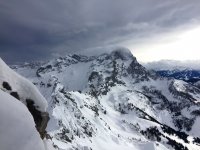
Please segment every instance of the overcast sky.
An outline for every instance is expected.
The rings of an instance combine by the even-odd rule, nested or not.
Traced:
[[[168,59],[161,54],[165,51],[165,56],[170,56],[172,52],[176,51],[175,55],[177,56],[181,49],[180,44],[187,41],[188,33],[190,37],[200,38],[196,32],[200,26],[200,0],[17,0],[0,0],[0,56],[9,63],[15,63],[21,61],[37,60],[79,51],[89,48],[96,47],[101,47],[109,45],[114,45],[125,46],[131,49],[133,53],[141,61],[149,61],[161,59]],[[184,59],[192,59],[192,56],[186,58],[186,53]],[[185,49],[184,53],[192,52]],[[199,41],[195,47],[197,49]],[[192,39],[189,43],[193,44]],[[176,60],[176,57],[171,58]],[[167,52],[170,47],[169,53]],[[174,45],[177,49],[173,47]]]

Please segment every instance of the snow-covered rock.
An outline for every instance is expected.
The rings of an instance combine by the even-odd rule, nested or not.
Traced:
[[[47,109],[47,102],[45,98],[44,98],[36,87],[30,81],[18,74],[6,65],[0,57],[0,90],[5,92],[19,101],[25,105],[28,109],[34,119],[35,123],[35,126],[43,139],[46,133],[45,129],[47,125],[49,118],[48,112],[46,111]]]
[[[35,127],[35,124],[32,116],[26,106],[16,99],[7,93],[0,90],[0,149],[3,150],[45,150],[45,148],[42,140],[40,136]]]
[[[12,96],[12,94],[26,105],[27,104],[27,100],[31,100],[34,102],[35,108],[36,106],[38,110],[42,112],[45,112],[47,108],[47,102],[44,97],[43,97],[35,86],[28,80],[21,76],[16,73],[5,64],[1,58],[0,59],[0,88],[5,91],[11,94]]]

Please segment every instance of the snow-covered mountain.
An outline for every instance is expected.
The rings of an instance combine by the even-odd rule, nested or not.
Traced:
[[[155,71],[160,70],[184,70],[188,69],[195,70],[200,70],[200,60],[189,60],[185,61],[171,60],[161,60],[159,61],[155,61],[146,63],[142,63],[142,65],[146,67],[148,69],[153,70],[157,70]]]
[[[186,70],[179,70],[175,69],[177,70],[160,70],[156,71],[157,74],[163,77],[170,77],[181,80],[191,83],[196,83],[194,82],[200,81],[200,70],[184,69]]]
[[[200,80],[200,65],[199,67],[200,61],[183,61],[167,60],[163,60],[161,61],[146,63],[143,65],[147,68],[155,71],[159,76],[166,77],[170,77],[181,80],[191,83],[194,83]]]
[[[38,64],[28,64],[14,67],[15,71],[29,79],[36,85],[47,100],[49,106],[47,110],[50,115],[50,120],[47,127],[47,133],[46,137],[54,143],[54,147],[61,150],[75,149],[86,150],[109,150],[113,149],[118,150],[170,150],[174,149],[179,150],[196,150],[200,149],[200,89],[183,81],[169,78],[163,78],[159,77],[153,72],[146,70],[143,66],[138,63],[136,59],[129,50],[122,48],[117,48],[109,52],[91,56],[74,54],[61,57],[50,61],[42,65]]]

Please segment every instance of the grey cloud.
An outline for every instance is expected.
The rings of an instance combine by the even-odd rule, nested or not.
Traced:
[[[33,60],[51,57],[51,54],[60,53],[60,54],[83,50],[83,49],[88,48],[113,44],[114,45],[132,39],[134,42],[143,37],[150,36],[155,36],[155,34],[174,29],[182,25],[189,24],[195,19],[197,23],[200,19],[200,0],[165,0],[167,1],[159,0],[18,0],[1,0],[0,5],[0,56],[7,60],[7,62],[12,63],[19,61]]]

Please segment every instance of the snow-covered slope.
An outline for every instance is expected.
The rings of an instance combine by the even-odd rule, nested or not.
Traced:
[[[45,99],[40,93],[36,87],[28,80],[21,76],[16,73],[5,64],[1,58],[0,59],[0,88],[5,91],[9,93],[14,96],[21,101],[26,105],[27,101],[28,100],[32,100],[39,111],[45,112],[47,108],[47,103]]]
[[[0,57],[0,118],[0,149],[5,150],[54,150],[51,140],[44,139],[46,135],[46,129],[49,118],[47,110],[47,102],[36,87],[31,82],[15,72],[6,65]]]
[[[40,136],[35,127],[35,124],[32,116],[26,107],[26,106],[16,99],[12,97],[12,96],[1,90],[0,91],[0,142],[0,149],[3,150],[45,150],[43,142]]]
[[[93,56],[85,54],[83,55],[74,54],[52,60],[41,66],[37,66],[33,67],[32,64],[24,66],[15,67],[16,71],[29,79],[36,85],[46,98],[49,104],[48,112],[50,113],[50,120],[47,130],[49,137],[60,150],[79,149],[108,150],[112,149],[119,150],[158,150],[185,149],[196,150],[200,148],[200,125],[200,112],[200,89],[185,82],[177,80],[157,77],[154,72],[150,72],[137,62],[136,58],[126,49],[120,48],[110,50],[109,52]]]

